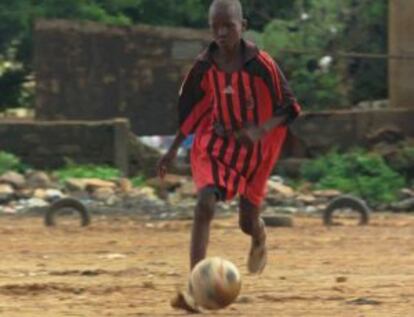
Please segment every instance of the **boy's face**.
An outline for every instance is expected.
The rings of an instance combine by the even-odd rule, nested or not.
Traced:
[[[212,9],[210,14],[209,19],[210,28],[212,32],[214,40],[221,49],[229,49],[233,47],[239,43],[242,37],[242,34],[245,28],[245,21],[240,18],[231,8],[221,8],[217,7]]]

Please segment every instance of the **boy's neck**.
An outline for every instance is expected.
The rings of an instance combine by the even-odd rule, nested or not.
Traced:
[[[224,49],[224,48],[219,50],[219,54],[220,54],[223,61],[227,63],[229,63],[233,61],[239,57],[241,52],[241,42],[238,42],[236,45],[230,48]]]

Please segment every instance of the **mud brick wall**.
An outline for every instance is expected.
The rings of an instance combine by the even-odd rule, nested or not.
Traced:
[[[37,168],[56,168],[65,164],[65,159],[68,158],[77,163],[106,164],[117,167],[126,175],[128,171],[128,141],[129,125],[127,120],[121,119],[90,122],[82,121],[4,121],[0,121],[0,150],[12,153],[21,158],[23,162]]]
[[[313,157],[326,152],[335,147],[339,149],[346,150],[355,147],[367,147],[374,135],[382,131],[395,131],[408,139],[414,137],[414,109],[399,109],[395,109],[372,111],[344,111],[324,112],[306,113],[296,120],[291,127],[291,133],[285,148],[285,155],[296,157]]]
[[[139,135],[170,134],[176,130],[176,106],[179,88],[194,59],[202,50],[208,42],[209,36],[203,31],[151,27],[147,26],[122,27],[112,27],[90,22],[78,22],[58,20],[40,20],[35,24],[35,67],[37,84],[36,99],[36,114],[38,119],[57,120],[61,119],[86,120],[99,120],[120,117],[129,118],[133,132]]]
[[[414,44],[413,38],[414,28],[414,1],[406,0],[389,0],[389,53],[393,55],[404,56],[411,56],[411,58],[405,59],[392,59],[389,63],[389,85],[390,99],[392,107],[409,107],[414,108],[414,90],[412,85],[414,73]]]

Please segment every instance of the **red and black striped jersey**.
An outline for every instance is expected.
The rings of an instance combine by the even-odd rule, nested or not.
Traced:
[[[284,76],[275,61],[265,52],[260,50],[252,43],[242,40],[242,45],[244,61],[242,69],[236,72],[228,73],[219,69],[212,59],[212,52],[218,47],[214,42],[200,55],[184,81],[180,93],[178,110],[179,114],[179,127],[184,136],[195,132],[195,138],[192,150],[191,161],[194,181],[199,189],[209,185],[215,185],[223,192],[223,198],[229,199],[238,193],[243,195],[253,203],[260,204],[265,191],[266,181],[279,155],[286,133],[286,126],[277,127],[251,147],[240,144],[231,133],[217,134],[217,126],[224,131],[235,131],[243,127],[262,124],[274,116],[287,115],[287,124],[293,121],[298,115],[300,111],[300,107],[292,93]]]

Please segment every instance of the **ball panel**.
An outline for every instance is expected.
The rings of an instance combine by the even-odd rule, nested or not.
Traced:
[[[233,263],[218,257],[208,258],[198,263],[191,273],[189,283],[189,289],[198,305],[205,308],[214,310],[226,307],[234,301],[240,292],[241,286],[241,281],[240,274],[237,268]]]

